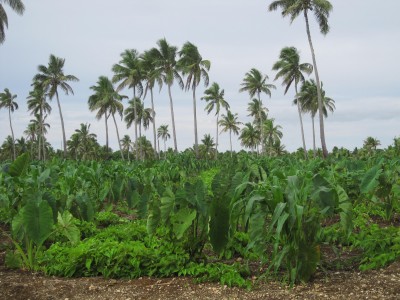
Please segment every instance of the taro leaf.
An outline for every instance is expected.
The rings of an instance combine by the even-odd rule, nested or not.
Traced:
[[[319,174],[318,174],[313,177],[313,185],[314,191],[312,197],[316,202],[319,206],[321,210],[326,211],[328,215],[333,215],[335,207],[337,207],[338,199],[337,194],[335,190],[331,188],[331,186],[327,180]]]
[[[140,197],[138,205],[138,213],[140,218],[146,218],[148,209],[148,203],[152,192],[151,187],[152,186],[146,185],[144,188],[142,195]]]
[[[161,219],[161,215],[160,206],[159,200],[155,201],[154,201],[150,204],[149,211],[147,219],[147,224],[146,229],[147,227],[147,232],[150,236],[154,235],[159,224]]]
[[[28,153],[24,153],[17,158],[16,159],[9,167],[8,172],[12,177],[18,177],[22,175],[26,170],[29,164],[30,159],[30,155]]]
[[[49,169],[47,169],[41,173],[38,179],[39,183],[43,183],[48,179],[50,175],[50,171],[52,170]]]
[[[225,247],[228,242],[229,226],[230,218],[229,199],[225,198],[214,198],[211,206],[210,219],[210,232],[209,230],[210,241],[212,245],[214,250],[219,254]]]
[[[160,214],[162,222],[166,223],[170,219],[171,213],[173,209],[175,202],[175,196],[172,191],[168,188],[167,188],[165,192],[163,197],[161,199],[160,211],[161,215]]]
[[[206,194],[206,187],[204,183],[200,178],[196,183],[195,186],[195,191],[196,207],[197,211],[204,217],[208,216],[208,207]]]
[[[181,239],[186,231],[191,225],[193,221],[196,217],[196,211],[186,207],[182,209],[181,209],[174,215],[172,219],[173,227],[173,231],[177,239]]]
[[[379,165],[377,165],[368,170],[367,172],[362,179],[360,188],[362,193],[366,194],[372,191],[377,187],[379,183],[378,181],[379,177],[382,172],[382,170]]]
[[[58,214],[57,219],[58,223],[58,227],[60,231],[61,234],[68,238],[68,239],[72,244],[76,244],[80,239],[80,231],[74,222],[74,219],[71,213],[67,211],[65,211],[61,214],[59,211]]]
[[[17,215],[16,214],[12,221],[12,234],[15,239],[19,241],[20,241],[23,239],[25,232],[23,220],[23,216],[25,208],[26,207],[22,207],[19,211]]]
[[[59,206],[56,199],[55,199],[54,195],[49,192],[45,192],[42,197],[44,201],[45,199],[52,209],[53,215],[53,221],[56,222],[57,222],[57,213],[59,209]]]
[[[94,215],[94,210],[93,206],[91,202],[86,195],[87,194],[78,194],[75,200],[78,205],[81,218],[85,221],[89,222],[93,221]]]
[[[25,205],[22,217],[25,230],[27,235],[39,248],[47,238],[51,234],[53,225],[53,220],[52,209],[46,201],[35,202],[37,201],[30,201]]]
[[[343,229],[348,235],[351,233],[353,227],[352,218],[352,204],[347,194],[344,189],[340,186],[337,186],[336,188],[339,199],[340,218],[340,222]]]

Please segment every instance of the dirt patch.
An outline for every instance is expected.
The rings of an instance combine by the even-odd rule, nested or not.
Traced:
[[[144,278],[133,280],[121,280],[98,278],[76,278],[72,279],[51,277],[46,277],[36,273],[8,270],[4,266],[0,266],[0,291],[3,299],[23,300],[80,299],[111,299],[115,300],[142,299],[160,299],[164,300],[173,299],[269,299],[400,299],[400,262],[396,262],[384,269],[365,272],[344,271],[327,273],[318,272],[311,284],[299,285],[291,289],[277,282],[259,283],[254,286],[253,290],[249,291],[237,288],[231,288],[212,283],[195,284],[191,278],[168,278],[164,279]]]

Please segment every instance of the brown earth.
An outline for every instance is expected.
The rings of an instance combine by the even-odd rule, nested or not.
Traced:
[[[119,280],[99,278],[76,278],[72,279],[52,277],[48,277],[35,273],[11,270],[7,270],[4,266],[0,266],[0,299],[11,300],[43,300],[59,299],[64,300],[81,299],[125,300],[132,299],[160,299],[164,300],[173,299],[259,299],[400,299],[400,262],[396,262],[384,269],[365,272],[345,271],[323,273],[319,272],[311,283],[304,285],[298,285],[291,289],[279,283],[273,282],[256,283],[251,291],[235,288],[231,288],[212,283],[195,284],[191,278],[169,278],[165,279],[141,278],[134,280]]]

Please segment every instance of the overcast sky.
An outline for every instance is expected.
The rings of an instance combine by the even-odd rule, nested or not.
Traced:
[[[137,1],[121,0],[107,1],[103,0],[67,1],[41,0],[25,1],[26,11],[22,17],[17,15],[6,6],[9,22],[5,43],[0,46],[0,91],[9,88],[12,93],[18,95],[19,110],[12,115],[16,139],[21,137],[31,118],[27,110],[26,101],[38,64],[47,65],[50,53],[66,59],[64,72],[78,77],[81,81],[71,84],[75,94],[67,96],[61,93],[60,97],[68,139],[81,123],[90,123],[92,132],[96,133],[100,144],[105,144],[104,122],[95,120],[94,114],[88,111],[87,101],[91,93],[90,88],[101,75],[112,77],[111,66],[120,61],[120,54],[126,49],[134,48],[141,52],[156,46],[158,40],[165,37],[170,44],[180,48],[187,40],[197,45],[203,58],[211,61],[210,83],[217,82],[224,91],[226,99],[230,104],[232,112],[237,113],[243,123],[250,121],[247,110],[247,104],[250,100],[247,94],[238,92],[245,73],[255,67],[270,77],[269,83],[278,85],[271,98],[263,97],[264,104],[269,110],[269,117],[274,118],[283,129],[283,143],[290,152],[302,146],[297,109],[292,104],[294,91],[290,90],[287,95],[283,95],[284,90],[279,81],[273,82],[275,74],[271,66],[277,61],[281,49],[286,46],[295,46],[299,51],[303,62],[312,62],[303,18],[299,18],[290,25],[289,19],[282,19],[280,12],[268,12],[267,7],[273,1],[259,0],[205,0],[201,1],[185,0],[155,0]],[[378,2],[374,0],[331,0],[333,10],[329,20],[331,29],[327,36],[321,35],[312,17],[311,28],[320,76],[327,95],[336,101],[336,111],[326,119],[326,139],[329,150],[335,146],[348,148],[361,147],[365,138],[371,136],[380,139],[383,148],[393,143],[393,137],[400,136],[400,78],[399,74],[400,34],[400,0],[386,0]],[[183,92],[175,84],[172,89],[177,131],[178,149],[183,150],[194,145],[192,102],[192,94]],[[215,135],[215,115],[204,112],[205,102],[200,100],[204,90],[202,85],[198,90],[199,139],[207,133]],[[170,124],[170,113],[167,89],[163,88],[160,93],[155,92],[156,125]],[[61,126],[55,100],[51,103],[53,110],[47,120],[51,126],[48,136],[49,142],[56,148],[61,148]],[[0,143],[10,134],[7,111],[3,109],[0,113]],[[304,121],[307,147],[312,148],[312,129],[309,115],[304,115]],[[221,133],[219,149],[224,150],[229,148],[228,134]],[[114,127],[110,123],[110,142],[113,149],[117,149],[117,141]],[[121,120],[119,127],[121,136],[128,134],[133,138],[134,128],[127,129]],[[234,148],[240,150],[240,143],[235,137]],[[121,93],[131,96],[131,90],[125,90]],[[145,107],[151,106],[148,97],[145,101]],[[151,141],[151,129],[146,134]],[[173,146],[172,138],[167,145]]]

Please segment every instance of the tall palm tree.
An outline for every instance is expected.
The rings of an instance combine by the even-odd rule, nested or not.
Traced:
[[[160,138],[164,141],[164,154],[166,158],[166,142],[170,137],[169,131],[168,129],[168,125],[160,125],[160,126],[157,131],[157,137]]]
[[[259,144],[260,140],[260,131],[250,123],[246,123],[242,129],[239,138],[241,141],[241,145],[245,147],[250,149],[255,150]]]
[[[214,142],[213,138],[209,135],[211,134],[205,134],[203,139],[200,141],[202,142],[201,147],[202,156],[205,157],[211,157],[216,153],[214,148],[216,145]]]
[[[51,54],[49,60],[48,66],[40,65],[39,64],[38,69],[39,73],[34,77],[34,82],[39,82],[47,92],[51,101],[55,95],[56,96],[62,128],[63,140],[64,158],[67,154],[66,139],[65,132],[64,123],[59,96],[58,89],[61,88],[67,96],[69,93],[73,94],[73,89],[67,82],[76,82],[80,80],[73,75],[65,75],[63,70],[65,62],[65,59],[59,58]]]
[[[141,65],[139,58],[139,54],[137,50],[133,49],[126,49],[121,55],[121,61],[117,64],[113,65],[112,70],[114,73],[113,80],[112,78],[113,83],[120,83],[117,87],[117,91],[119,91],[126,87],[133,89],[133,98],[136,98],[136,91],[138,91],[139,98],[143,92],[143,88],[142,81],[143,77]],[[137,123],[135,120],[135,142],[138,138],[137,129]]]
[[[228,110],[230,106],[228,102],[224,99],[224,89],[220,90],[219,84],[214,82],[209,88],[204,91],[205,96],[201,98],[201,99],[206,101],[207,103],[205,110],[206,110],[208,114],[215,109],[215,115],[217,116],[216,123],[216,137],[215,150],[217,154],[218,152],[218,146],[219,124],[219,117],[221,108],[226,108],[224,109]],[[217,158],[217,155],[214,157]]]
[[[24,13],[25,7],[22,1],[20,0],[0,0],[0,44],[2,44],[5,40],[5,28],[8,28],[8,18],[5,10],[3,4],[8,4],[11,8],[14,11],[18,14],[21,15]]]
[[[257,99],[258,98],[254,98],[248,103],[248,107],[247,110],[249,113],[248,117],[249,116],[250,116],[254,118],[254,124],[259,128],[260,128],[260,124],[262,124],[267,118],[268,109],[264,106],[263,105],[262,101]]]
[[[13,148],[13,155],[14,161],[16,158],[15,139],[12,124],[11,117],[11,113],[18,109],[18,105],[16,101],[15,100],[17,97],[17,95],[12,95],[9,89],[5,88],[4,92],[0,93],[0,109],[4,108],[8,110],[9,118],[9,122],[12,136]]]
[[[27,100],[28,110],[31,111],[31,115],[37,116],[39,122],[37,130],[38,130],[38,159],[40,160],[42,156],[44,161],[46,158],[45,150],[44,129],[45,131],[44,124],[45,119],[49,113],[50,114],[52,109],[50,105],[46,100],[46,94],[44,88],[37,81],[32,84],[34,88],[29,94]],[[41,157],[41,151],[43,147],[43,152]]]
[[[34,130],[37,137],[38,160],[42,159],[46,161],[46,151],[48,147],[48,143],[46,141],[45,135],[46,135],[50,126],[46,121],[47,116],[46,114],[43,118],[40,114],[34,114],[34,119],[31,119],[29,124],[28,125],[29,130]]]
[[[118,113],[122,119],[123,112],[123,108],[122,99],[127,98],[127,97],[118,93],[115,89],[112,83],[108,77],[104,76],[100,76],[97,82],[97,85],[90,87],[95,93],[89,98],[89,102],[93,103],[93,110],[99,109],[103,110],[106,116],[108,114],[112,116],[116,130],[117,137],[119,148],[121,153],[122,161],[124,158],[120,140],[118,128],[115,118],[115,114]]]
[[[159,74],[163,82],[167,85],[168,89],[168,93],[170,101],[170,105],[174,146],[174,151],[178,153],[177,142],[175,124],[173,102],[171,91],[171,87],[176,79],[179,86],[183,89],[184,85],[181,77],[178,71],[176,57],[178,49],[174,46],[169,45],[165,38],[161,39],[157,42],[158,48],[153,48],[151,49],[154,60],[154,64],[157,74]]]
[[[315,138],[315,130],[314,123],[315,116],[319,110],[318,96],[317,91],[317,86],[315,81],[311,79],[310,81],[305,81],[295,99],[294,104],[300,105],[302,111],[307,112],[311,114],[312,121],[313,135],[313,145],[314,157],[317,154]],[[335,101],[330,98],[325,96],[325,92],[321,86],[320,90],[322,94],[323,104],[322,112],[324,117],[328,117],[328,111],[333,112],[335,108]]]
[[[15,145],[11,136],[9,135],[8,135],[1,146],[0,153],[2,157],[2,159],[8,159],[10,156],[12,160],[13,158],[13,149]]]
[[[363,143],[363,148],[364,148],[370,153],[372,153],[377,150],[377,147],[382,144],[381,143],[377,138],[374,138],[370,136],[366,138]]]
[[[193,44],[189,42],[186,42],[179,53],[180,57],[178,64],[179,68],[182,70],[182,74],[187,77],[185,87],[186,90],[192,89],[193,95],[193,106],[194,124],[195,144],[195,148],[196,158],[199,155],[198,148],[197,116],[196,97],[196,89],[202,79],[203,79],[205,88],[209,83],[209,77],[207,73],[210,69],[211,64],[209,60],[204,60],[200,54],[197,47]]]
[[[242,88],[239,89],[239,92],[248,92],[252,99],[256,94],[258,100],[261,104],[260,108],[262,106],[261,93],[264,93],[271,97],[271,89],[276,89],[275,85],[271,84],[267,84],[266,81],[270,78],[266,75],[263,75],[258,69],[253,68],[248,72],[246,73],[242,83],[241,84]],[[260,116],[259,117],[259,123],[260,129],[264,119],[261,114],[261,109],[259,112]],[[265,140],[262,135],[262,130],[261,132],[261,141]],[[262,152],[264,152],[263,143],[262,145]]]
[[[328,33],[330,28],[328,24],[328,19],[333,7],[329,0],[280,0],[274,1],[269,5],[269,11],[273,11],[281,8],[283,17],[289,16],[292,23],[300,14],[303,14],[305,19],[307,36],[312,56],[313,64],[317,85],[317,90],[319,109],[320,131],[320,135],[322,148],[324,157],[327,157],[328,153],[325,140],[324,122],[323,115],[323,105],[320,80],[316,60],[315,53],[311,37],[308,15],[309,11],[313,12],[320,28],[320,32],[324,35]]]
[[[153,140],[154,145],[155,157],[157,155],[156,134],[156,115],[154,106],[153,89],[156,81],[157,81],[161,90],[162,85],[162,81],[160,75],[157,71],[154,66],[155,62],[154,51],[145,51],[141,56],[141,65],[144,83],[145,83],[144,92],[144,98],[145,100],[148,91],[150,91],[151,103],[152,114]]]
[[[239,133],[239,125],[242,123],[237,120],[238,119],[238,115],[237,113],[233,114],[230,110],[228,110],[226,115],[222,114],[221,119],[218,124],[222,127],[221,132],[225,132],[229,131],[231,158],[232,156],[232,132],[236,135],[240,134]]]
[[[311,64],[307,63],[300,63],[300,57],[299,53],[295,47],[286,47],[281,50],[280,54],[279,59],[273,66],[273,70],[278,71],[276,75],[275,80],[282,77],[282,85],[286,87],[284,93],[285,95],[293,82],[294,82],[295,92],[297,96],[298,93],[298,86],[299,82],[304,83],[305,79],[303,73],[308,75],[312,73],[313,68]],[[297,105],[300,123],[302,140],[305,158],[307,159],[307,152],[304,134],[304,131],[300,104],[298,101]]]
[[[73,141],[74,145],[77,139],[79,142],[78,148],[74,150],[80,154],[82,159],[86,159],[90,158],[95,151],[97,147],[94,146],[97,144],[97,135],[93,133],[90,133],[90,124],[85,124],[81,123],[80,128],[75,130],[75,132],[71,137],[72,143]],[[72,144],[71,142],[69,146]],[[67,143],[68,144],[69,140]]]

